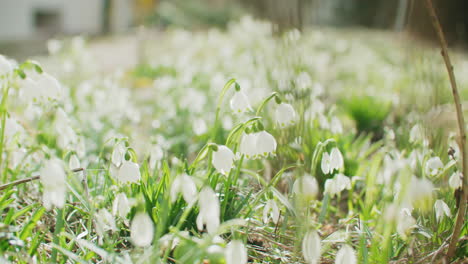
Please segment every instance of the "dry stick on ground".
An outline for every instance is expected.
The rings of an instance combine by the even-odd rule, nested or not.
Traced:
[[[15,181],[2,185],[0,185],[0,191],[8,188],[14,186],[25,183],[35,180],[39,179],[40,177],[40,175],[36,175],[38,176],[33,176],[28,178],[22,179]],[[83,168],[75,168],[77,169],[73,169],[72,172],[77,172],[86,170]]]
[[[454,255],[464,221],[466,210],[468,197],[467,182],[468,162],[466,140],[466,131],[462,108],[453,69],[448,52],[447,42],[446,41],[438,18],[432,3],[432,0],[426,0],[425,3],[433,25],[438,37],[442,50],[442,55],[448,72],[455,104],[460,137],[461,151],[463,163],[462,162],[463,182],[461,199],[457,217],[447,252],[447,256],[450,260]]]

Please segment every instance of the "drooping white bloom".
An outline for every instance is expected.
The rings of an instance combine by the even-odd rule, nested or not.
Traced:
[[[235,156],[233,152],[227,147],[223,145],[219,145],[217,150],[213,152],[212,161],[213,166],[215,167],[218,172],[222,174],[227,176],[233,166],[233,164]]]
[[[207,229],[208,233],[212,234],[216,231],[219,226],[220,222],[220,208],[219,201],[214,191],[209,187],[204,187],[199,194],[199,213],[196,220],[197,227],[200,231],[204,229],[205,224]]]
[[[111,161],[115,166],[119,167],[125,159],[126,148],[124,143],[122,142],[118,142],[114,147],[113,151],[111,155]]]
[[[306,174],[301,177],[297,178],[293,185],[293,192],[297,195],[306,196],[304,197],[314,198],[317,196],[319,189],[317,181],[315,178],[308,174]]]
[[[104,208],[98,211],[95,216],[96,230],[96,231],[99,236],[103,236],[105,232],[110,231],[108,230],[114,231],[118,230],[117,229],[114,218],[109,212],[108,210]]]
[[[47,73],[43,73],[39,75],[37,77],[35,85],[38,92],[36,99],[42,99],[40,98],[49,99],[60,99],[62,95],[62,88],[60,84],[56,78],[52,76]]]
[[[243,134],[243,135],[240,141],[239,151],[241,155],[242,154],[245,155],[247,159],[253,158],[258,154],[256,145],[258,134],[259,133],[251,133],[249,134]]]
[[[295,123],[296,121],[296,113],[294,109],[290,104],[282,103],[277,106],[276,113],[276,121],[279,125],[281,127],[286,127]]]
[[[141,177],[139,166],[138,164],[130,161],[123,161],[122,165],[121,166],[118,171],[118,180],[123,183],[138,183]]]
[[[431,157],[426,163],[426,174],[433,176],[434,176],[441,172],[444,166],[444,165],[440,159],[439,157]]]
[[[75,132],[71,126],[71,122],[68,116],[62,108],[58,108],[56,112],[55,123],[55,128],[57,135],[57,142],[60,147],[64,149],[68,148],[76,144],[78,140],[78,138]]]
[[[442,200],[436,200],[434,207],[435,212],[437,221],[440,222],[440,221],[444,216],[451,217],[451,213],[450,209],[446,203]]]
[[[357,259],[355,250],[350,246],[346,244],[344,245],[343,245],[337,253],[335,261],[335,264],[355,264],[357,263]]]
[[[193,132],[198,136],[205,134],[208,130],[208,128],[205,120],[201,118],[198,118],[193,121],[192,126]]]
[[[416,220],[412,217],[410,212],[409,211],[409,210],[402,209],[398,215],[397,220],[397,231],[400,236],[404,239],[406,239],[407,235],[407,233],[411,231],[413,229],[416,224]]]
[[[53,205],[59,208],[63,208],[65,203],[66,195],[66,174],[61,161],[57,159],[52,159],[47,161],[40,171],[40,176],[43,187],[43,202],[44,206],[47,210],[51,209]]]
[[[25,131],[24,130],[23,127],[19,124],[15,118],[11,117],[7,117],[5,121],[5,127],[4,134],[6,143],[7,142],[11,141],[15,136],[15,135],[20,134]]]
[[[12,71],[13,69],[13,67],[9,61],[9,60],[4,57],[5,56],[0,55],[0,76],[8,73]]]
[[[71,170],[75,169],[80,168],[80,161],[77,156],[76,154],[72,154],[70,157],[69,162],[69,169]]]
[[[241,241],[237,240],[233,240],[227,245],[225,253],[226,259],[226,264],[246,264],[248,260],[247,251],[246,247],[244,245]]]
[[[429,180],[425,178],[417,178],[416,176],[412,176],[407,193],[410,202],[412,203],[432,197],[432,192],[434,191],[434,187],[433,183]]]
[[[409,141],[410,143],[414,143],[420,140],[422,140],[423,136],[422,130],[420,126],[421,125],[415,124],[410,131],[410,136]]]
[[[266,157],[270,155],[275,155],[276,153],[277,143],[274,137],[269,133],[265,131],[259,131],[257,135],[256,146],[258,155],[261,156]]]
[[[335,116],[331,119],[330,124],[330,131],[334,134],[341,134],[343,133],[343,129],[341,121]]]
[[[343,157],[339,149],[335,147],[332,150],[329,155],[327,152],[324,152],[322,156],[321,167],[323,173],[326,174],[330,174],[334,172],[334,170],[338,170],[338,171],[344,167],[344,162]]]
[[[266,202],[263,212],[263,217],[262,219],[264,223],[268,223],[269,221],[270,218],[274,224],[277,224],[279,220],[280,216],[280,212],[278,207],[276,203],[273,199],[271,199]]]
[[[131,239],[134,244],[139,247],[145,247],[151,245],[153,239],[154,233],[154,226],[152,221],[148,214],[144,213],[137,213],[133,219],[131,223],[130,234],[131,232]]]
[[[150,154],[150,158],[149,163],[150,169],[154,170],[156,168],[156,164],[160,161],[161,161],[164,155],[164,152],[161,146],[159,145],[155,145],[151,150]]]
[[[113,204],[113,214],[116,215],[120,216],[121,218],[125,218],[130,211],[131,209],[131,205],[125,193],[120,193],[116,195]]]
[[[172,203],[176,201],[179,193],[182,192],[183,197],[186,202],[186,203],[190,204],[196,200],[197,190],[196,185],[191,176],[188,175],[184,173],[176,177],[176,178],[172,184],[170,192],[171,199]]]
[[[302,244],[302,250],[305,261],[309,264],[315,264],[319,263],[321,252],[321,243],[320,238],[318,234],[315,230],[311,230],[306,233],[306,234],[303,239]]]
[[[236,91],[234,94],[234,95],[230,101],[230,106],[232,111],[236,113],[243,113],[251,110],[251,108],[249,100],[245,93],[242,91]]]
[[[462,176],[461,172],[456,171],[450,176],[449,181],[449,186],[453,189],[458,189],[462,187],[463,175]]]
[[[340,173],[337,173],[333,179],[327,179],[325,182],[324,192],[329,194],[332,197],[340,193],[344,190],[347,189],[347,190],[351,189],[351,180],[346,176]]]

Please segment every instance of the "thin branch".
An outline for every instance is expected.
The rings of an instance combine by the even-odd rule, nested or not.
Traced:
[[[438,18],[431,0],[426,0],[425,2],[434,28],[436,32],[442,49],[441,53],[445,63],[449,77],[456,109],[457,119],[458,123],[462,158],[463,162],[462,165],[463,179],[462,194],[457,217],[453,231],[451,240],[447,252],[447,256],[450,260],[454,255],[464,221],[466,212],[468,193],[467,187],[468,175],[467,177],[468,162],[466,140],[466,132],[464,118],[457,86],[453,68],[448,52],[448,46]]]
[[[33,176],[28,178],[17,180],[6,184],[0,185],[0,191],[3,190],[7,189],[7,188],[25,183],[39,179],[40,179],[40,175],[36,175],[38,176]],[[78,172],[86,170],[83,168],[75,168],[77,169],[73,169],[72,172]]]

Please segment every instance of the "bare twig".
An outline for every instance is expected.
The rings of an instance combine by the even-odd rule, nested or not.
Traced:
[[[6,184],[0,185],[0,191],[3,190],[7,189],[7,188],[25,183],[39,179],[40,179],[40,175],[36,175],[38,176],[33,176],[28,178],[17,180]],[[86,170],[83,168],[75,168],[77,169],[73,169],[72,172],[77,172]]]
[[[448,73],[454,99],[458,123],[462,157],[463,163],[462,162],[463,181],[462,192],[460,204],[457,217],[453,231],[451,240],[448,247],[447,256],[450,260],[454,255],[464,221],[466,211],[468,190],[467,189],[467,177],[468,162],[467,153],[465,123],[456,81],[453,69],[448,52],[448,47],[438,18],[432,3],[432,0],[426,0],[425,2],[434,28],[436,32],[442,49],[441,53],[443,57]]]

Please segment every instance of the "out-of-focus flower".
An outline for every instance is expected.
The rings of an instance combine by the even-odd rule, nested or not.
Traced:
[[[66,195],[66,174],[61,161],[57,159],[51,159],[46,162],[40,171],[40,176],[43,187],[43,201],[44,207],[49,211],[54,205],[59,208],[63,208],[65,203]]]
[[[69,162],[69,169],[71,170],[75,169],[80,168],[80,161],[77,156],[76,154],[72,154],[70,157]]]
[[[290,104],[282,103],[277,106],[276,111],[276,121],[279,125],[281,127],[286,127],[292,125],[296,122],[296,113],[294,109]]]
[[[126,148],[124,143],[122,142],[118,142],[114,147],[113,151],[111,155],[111,161],[115,166],[119,167],[125,159]]]
[[[330,131],[334,134],[341,134],[343,133],[343,129],[341,121],[336,116],[332,118],[330,122]]]
[[[113,210],[112,210],[114,215],[117,215],[122,218],[126,218],[127,214],[129,213],[131,209],[131,205],[125,193],[120,193],[116,195],[113,204]]]
[[[327,152],[324,152],[322,156],[321,167],[323,173],[326,174],[330,174],[334,172],[334,170],[338,170],[339,171],[344,166],[344,162],[343,157],[339,149],[335,147],[332,150],[329,155]]]
[[[118,180],[123,183],[138,183],[141,177],[139,166],[138,164],[130,161],[123,161],[123,162],[118,171]]]
[[[230,106],[233,112],[238,113],[243,113],[251,110],[251,108],[249,100],[245,93],[242,91],[236,91],[234,94],[234,95],[230,101]]]
[[[58,53],[62,48],[62,46],[63,46],[61,41],[55,39],[51,39],[47,41],[47,48],[50,55],[53,55]]]
[[[327,179],[325,182],[324,192],[329,194],[332,197],[340,193],[344,190],[347,189],[347,190],[351,189],[351,180],[346,176],[340,173],[337,173],[333,179]]]
[[[321,254],[321,243],[320,238],[318,234],[315,230],[311,230],[306,233],[306,234],[303,239],[302,244],[302,251],[305,261],[309,264],[315,264],[319,263],[320,258]]]
[[[453,189],[458,189],[462,187],[463,176],[461,172],[457,171],[450,176],[449,181],[449,186]]]
[[[437,221],[440,222],[440,221],[444,216],[451,217],[451,213],[450,209],[446,203],[442,200],[436,200],[434,207],[435,212]]]
[[[212,161],[213,166],[215,167],[218,172],[224,175],[228,175],[230,171],[233,166],[233,162],[235,157],[234,153],[227,147],[222,145],[218,145],[220,146],[217,146],[217,150],[213,152]]]
[[[196,220],[197,227],[199,230],[203,230],[205,224],[208,233],[212,234],[216,231],[219,226],[220,222],[220,208],[219,201],[216,195],[213,190],[209,187],[204,187],[199,194],[199,213]]]
[[[258,155],[261,156],[266,157],[270,155],[275,155],[276,151],[277,143],[274,137],[269,133],[265,131],[259,131],[256,137],[256,146]]]
[[[144,213],[137,213],[131,222],[130,235],[133,244],[139,247],[145,247],[151,245],[153,239],[154,233],[154,226],[152,221],[148,214]]]
[[[431,157],[426,163],[426,174],[433,176],[438,175],[436,174],[440,173],[444,166],[444,165],[440,159],[439,157]]]
[[[304,196],[308,198],[314,198],[317,196],[319,189],[317,181],[315,178],[308,174],[306,174],[301,177],[297,178],[293,185],[293,192],[297,195]]]
[[[11,64],[8,59],[1,55],[0,56],[0,76],[8,73],[12,71],[13,70],[13,66]]]
[[[161,161],[164,155],[164,152],[161,146],[159,145],[154,145],[151,150],[150,155],[149,165],[152,170],[154,170],[155,169],[158,162]]]
[[[357,263],[357,259],[355,250],[350,246],[346,244],[344,245],[343,245],[337,253],[336,255],[335,264],[355,264]]]
[[[192,124],[193,132],[198,136],[205,134],[208,130],[208,128],[205,120],[201,118],[198,118],[194,120]]]
[[[182,192],[183,197],[186,202],[186,203],[190,204],[194,202],[196,200],[197,190],[196,186],[192,178],[188,175],[184,173],[176,177],[176,178],[172,184],[170,192],[171,200],[173,202],[175,202],[179,193]]]
[[[62,108],[58,108],[56,112],[55,123],[55,128],[57,135],[57,142],[59,146],[63,149],[65,149],[69,148],[73,146],[77,143],[78,139],[78,138],[75,132],[71,126],[71,122],[68,116]]]
[[[112,231],[116,231],[117,229],[114,218],[109,212],[108,210],[104,208],[98,211],[95,216],[96,224],[96,231],[98,235],[102,237],[104,233],[110,230]]]
[[[264,223],[268,223],[269,221],[270,218],[274,224],[277,224],[279,220],[280,216],[280,212],[278,207],[276,203],[273,199],[271,199],[266,202],[263,212],[263,217],[262,219]]]
[[[408,238],[407,237],[407,234],[413,229],[416,224],[416,220],[412,217],[410,212],[405,209],[401,209],[397,217],[397,231],[400,236],[404,239]]]
[[[226,264],[246,264],[248,260],[247,254],[247,250],[242,242],[238,240],[233,240],[227,245],[225,254],[226,256]]]

